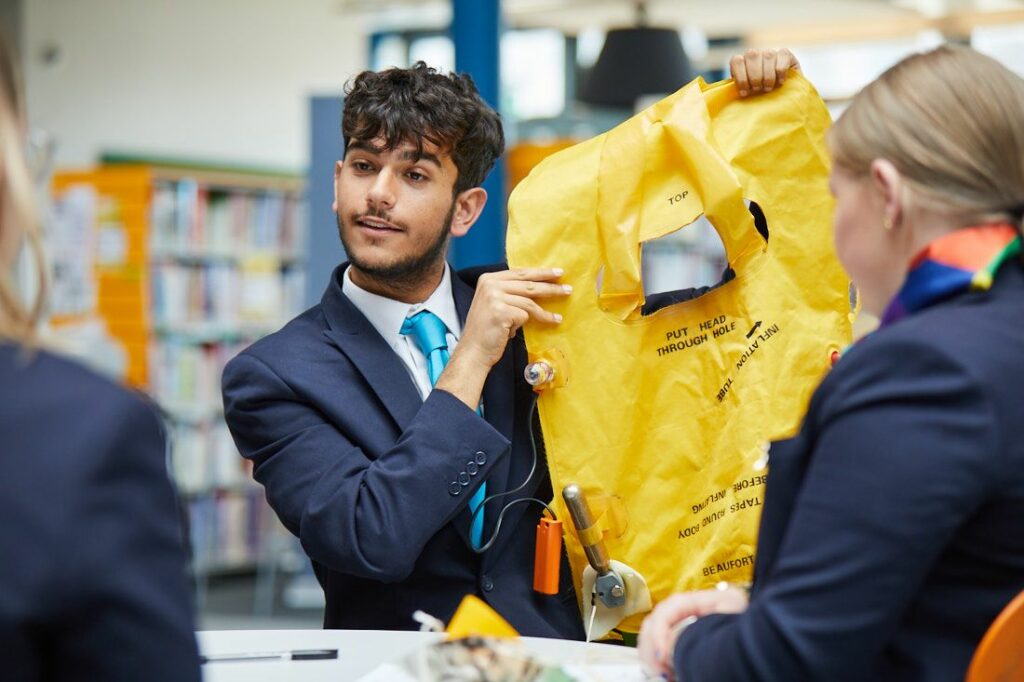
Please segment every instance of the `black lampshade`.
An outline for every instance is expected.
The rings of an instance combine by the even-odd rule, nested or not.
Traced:
[[[671,93],[686,84],[692,77],[689,61],[683,49],[678,30],[639,26],[638,27],[614,29],[608,32],[605,43],[595,64],[585,76],[579,99],[589,104],[632,109],[637,99],[644,95]]]

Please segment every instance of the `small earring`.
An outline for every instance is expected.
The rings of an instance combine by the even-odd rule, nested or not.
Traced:
[[[890,231],[894,228],[893,220],[887,216],[883,220],[883,227],[886,231]]]

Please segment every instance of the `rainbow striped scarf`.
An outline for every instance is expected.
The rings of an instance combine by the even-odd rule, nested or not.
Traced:
[[[1021,235],[1015,227],[1006,224],[971,227],[960,229],[931,243],[913,259],[905,282],[884,313],[879,328],[884,327],[930,305],[963,291],[984,291],[990,289],[996,273],[1003,263],[1021,252]]]

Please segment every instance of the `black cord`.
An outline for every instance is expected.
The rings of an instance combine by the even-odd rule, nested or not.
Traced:
[[[525,488],[533,478],[538,462],[537,450],[533,426],[533,418],[538,398],[536,394],[533,394],[527,418],[528,424],[529,440],[531,448],[532,461],[529,473],[523,483],[514,489],[488,496],[478,505],[471,515],[470,527],[488,502],[517,492]],[[535,502],[544,507],[553,519],[557,520],[556,514],[548,504],[537,498],[528,497],[515,500],[507,504],[501,509],[492,534],[489,540],[479,548],[473,549],[476,553],[481,554],[489,549],[497,539],[503,518],[508,509],[517,504],[528,502]]]
[[[534,498],[520,498],[505,505],[500,512],[492,535],[488,542],[483,545],[479,548],[474,550],[476,553],[481,554],[487,551],[493,544],[496,540],[499,533],[503,518],[508,509],[517,504],[527,502],[535,502],[545,507],[554,517],[554,513],[548,505],[540,499]],[[482,504],[478,508],[478,510],[484,505]],[[476,514],[474,511],[474,518]]]

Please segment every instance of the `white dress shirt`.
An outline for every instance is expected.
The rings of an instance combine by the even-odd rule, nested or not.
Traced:
[[[426,359],[410,335],[402,335],[400,331],[406,318],[423,310],[428,310],[440,318],[448,328],[447,338],[449,354],[454,350],[461,332],[461,326],[455,306],[452,290],[450,268],[446,262],[441,282],[427,300],[421,303],[409,304],[366,291],[353,282],[350,275],[351,267],[345,269],[342,285],[343,292],[387,342],[402,361],[424,401],[432,389]]]

